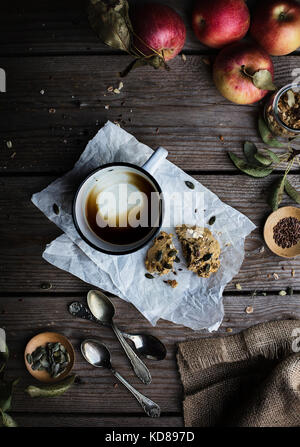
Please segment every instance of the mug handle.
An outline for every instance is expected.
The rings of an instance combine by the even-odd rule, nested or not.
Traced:
[[[163,160],[167,157],[168,153],[168,151],[162,147],[160,147],[156,149],[156,150],[146,162],[142,167],[145,170],[149,173],[152,174],[155,172],[162,160]]]

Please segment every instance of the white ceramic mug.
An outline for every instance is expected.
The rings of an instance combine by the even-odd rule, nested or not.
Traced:
[[[118,162],[106,164],[92,172],[80,185],[75,195],[73,203],[73,218],[75,226],[82,239],[95,249],[104,253],[114,255],[128,254],[137,251],[155,237],[160,230],[163,219],[163,201],[161,188],[152,175],[159,165],[161,161],[167,157],[168,153],[164,148],[159,147],[142,167],[133,164]],[[148,227],[141,239],[130,241],[126,241],[123,243],[105,240],[92,229],[87,217],[87,205],[91,192],[96,188],[103,188],[105,193],[105,188],[110,191],[115,190],[122,181],[122,186],[127,182],[126,178],[131,175],[139,178],[150,186],[157,199],[155,203],[157,204],[156,211],[151,217],[153,223],[150,228]],[[128,214],[127,202],[125,205]]]

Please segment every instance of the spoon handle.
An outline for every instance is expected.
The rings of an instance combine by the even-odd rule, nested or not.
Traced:
[[[159,405],[154,402],[153,401],[142,394],[129,384],[118,372],[113,369],[111,369],[112,372],[115,377],[130,391],[140,404],[147,415],[153,418],[156,418],[160,416],[160,412],[161,412]]]
[[[112,328],[116,335],[127,356],[130,361],[134,371],[138,378],[145,384],[151,384],[151,376],[149,371],[145,364],[142,361],[133,350],[124,338],[121,332],[116,325],[112,321]]]

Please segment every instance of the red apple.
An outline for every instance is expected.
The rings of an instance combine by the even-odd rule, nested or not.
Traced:
[[[134,39],[134,44],[143,54],[148,55],[153,54],[153,49],[162,54],[165,60],[167,61],[175,57],[182,49],[184,45],[186,36],[186,29],[184,23],[179,15],[171,8],[165,5],[154,3],[146,3],[146,4],[136,6],[131,17],[134,31],[136,35]]]
[[[244,0],[198,0],[194,9],[192,19],[192,23],[194,31],[197,37],[201,42],[210,47],[219,48],[239,40],[243,38],[249,29],[250,21],[250,16],[248,8]]]
[[[262,1],[254,13],[250,32],[255,40],[271,55],[286,55],[296,50],[300,45],[300,5],[296,2],[292,0],[281,1],[279,0]]]
[[[250,104],[260,100],[269,92],[266,90],[261,90],[254,85],[251,78],[244,73],[252,75],[259,70],[269,70],[273,79],[274,71],[273,64],[269,55],[261,48],[252,44],[242,42],[238,42],[223,48],[216,58],[213,68],[213,76],[215,84],[218,89],[223,96],[233,102],[240,104]]]

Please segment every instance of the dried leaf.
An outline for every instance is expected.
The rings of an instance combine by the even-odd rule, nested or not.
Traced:
[[[298,204],[300,204],[300,192],[297,191],[291,184],[287,178],[285,180],[285,190],[288,195]]]
[[[253,84],[258,88],[264,90],[274,91],[278,88],[274,85],[272,78],[272,73],[268,70],[257,70],[259,71],[255,72],[252,78]]]
[[[262,139],[264,143],[271,147],[284,147],[284,144],[280,143],[274,136],[270,131],[263,118],[260,115],[259,119],[258,124],[260,134]]]
[[[283,176],[275,181],[272,186],[268,202],[271,207],[273,211],[277,210],[281,202],[282,202],[284,189],[285,183],[285,177]]]
[[[37,397],[53,397],[58,396],[66,392],[73,384],[75,379],[75,375],[72,375],[57,383],[49,385],[44,385],[36,386],[32,385],[28,386],[25,390],[25,392],[29,394],[29,396],[34,398]]]
[[[265,167],[253,166],[243,160],[235,155],[234,153],[230,152],[229,151],[229,156],[231,160],[238,169],[244,173],[250,176],[258,178],[262,178],[268,176],[274,170],[271,168]]]
[[[88,10],[88,16],[91,26],[105,44],[115,49],[122,50],[130,53],[131,44],[132,28],[129,16],[129,8],[127,0],[90,0]]]

